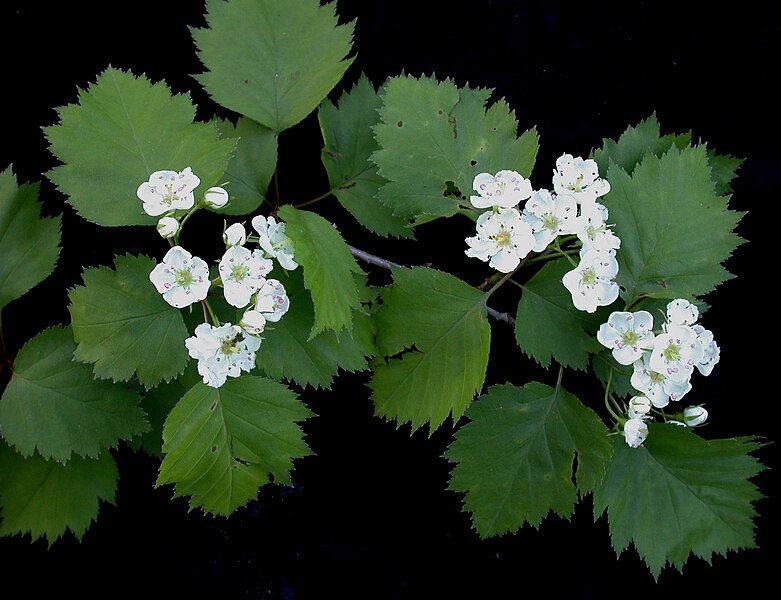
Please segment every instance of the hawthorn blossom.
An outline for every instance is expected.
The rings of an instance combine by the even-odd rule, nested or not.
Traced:
[[[254,309],[245,310],[239,325],[247,335],[258,336],[264,331],[267,320],[263,313]]]
[[[684,299],[675,299],[668,303],[666,310],[667,319],[670,324],[675,325],[682,325],[689,326],[695,324],[699,317],[699,310],[697,306]]]
[[[634,369],[630,379],[632,387],[646,396],[654,407],[662,408],[668,405],[669,401],[678,401],[691,390],[691,384],[689,380],[679,382],[669,378],[663,373],[653,369],[650,363],[650,352],[645,352],[639,361],[634,362]]]
[[[247,235],[244,226],[240,223],[234,223],[226,229],[223,235],[223,240],[227,247],[239,246],[243,246],[246,242]]]
[[[278,322],[289,309],[290,302],[283,285],[277,279],[268,279],[260,289],[255,297],[255,303],[254,310],[262,314],[267,322]]]
[[[526,203],[521,218],[531,226],[536,241],[533,249],[536,253],[543,251],[557,236],[575,233],[579,228],[577,213],[577,204],[572,196],[564,195],[557,196],[552,194],[547,190],[540,190],[534,192]]]
[[[293,270],[297,268],[298,264],[294,259],[294,243],[285,235],[285,222],[277,222],[273,216],[265,217],[258,215],[252,219],[251,224],[259,236],[259,245],[267,254],[274,257],[285,270]]]
[[[697,340],[697,334],[691,327],[680,325],[667,325],[665,332],[656,336],[650,357],[649,363],[652,369],[679,383],[689,380],[693,372],[695,365],[701,362],[703,351]]]
[[[630,399],[627,413],[630,418],[637,418],[648,414],[651,409],[651,402],[646,396],[642,395],[634,396]]]
[[[252,251],[242,246],[237,245],[229,248],[223,255],[218,268],[224,288],[225,300],[234,307],[241,308],[248,305],[253,294],[259,290],[266,281],[264,276],[271,271],[273,267],[271,260],[264,258],[258,250]]]
[[[157,290],[170,305],[181,308],[202,300],[206,298],[210,285],[208,265],[202,259],[192,256],[190,252],[177,245],[169,249],[162,262],[155,266],[149,275],[149,279],[155,286]]]
[[[221,187],[210,187],[204,195],[204,201],[209,207],[218,209],[224,207],[229,202],[229,195],[225,189]]]
[[[643,351],[653,347],[654,335],[652,331],[653,327],[653,316],[648,311],[628,312],[615,311],[609,316],[607,322],[602,324],[597,332],[597,340],[606,347],[611,349],[613,356],[619,364],[628,365],[641,358]]]
[[[593,204],[581,210],[581,215],[579,218],[580,229],[575,232],[583,245],[583,251],[587,251],[591,249],[613,253],[620,247],[621,240],[610,228],[607,224],[608,216],[608,209],[603,205],[595,201]]]
[[[619,287],[613,280],[618,272],[618,264],[615,258],[610,253],[593,250],[584,252],[577,267],[563,276],[562,281],[564,285],[571,293],[574,306],[579,310],[585,311],[590,313],[595,312],[598,306],[606,306],[615,301],[619,293]]]
[[[569,154],[564,154],[557,159],[553,177],[554,191],[558,194],[567,194],[572,196],[578,204],[589,205],[595,202],[597,197],[607,194],[610,190],[610,183],[599,177],[598,165],[594,160],[590,159],[585,160],[580,157],[574,157]]]
[[[720,349],[714,339],[713,333],[700,325],[695,324],[691,327],[697,336],[697,341],[702,353],[702,357],[695,365],[698,370],[702,375],[707,376],[712,372],[713,368],[720,360]]]
[[[470,201],[475,208],[509,208],[517,206],[521,201],[529,198],[532,194],[531,182],[515,171],[509,170],[502,170],[493,175],[486,173],[480,173],[473,179],[473,190],[479,194],[475,196],[470,196]]]
[[[477,235],[465,239],[469,247],[465,252],[466,256],[474,257],[486,262],[492,267],[503,273],[508,273],[516,269],[521,261],[534,247],[536,242],[530,225],[521,219],[520,213],[515,208],[505,208],[494,211],[488,211],[479,216],[476,223]]]
[[[173,237],[179,229],[179,222],[175,218],[171,217],[163,217],[158,221],[157,230],[160,235],[165,239]]]
[[[190,356],[198,361],[198,371],[206,385],[216,388],[221,387],[226,381],[228,377],[238,377],[242,371],[250,372],[255,365],[255,353],[260,346],[261,341],[259,337],[245,335],[241,327],[227,323],[217,327],[211,325],[207,323],[201,323],[195,330],[195,335],[186,339],[185,344]]]
[[[694,427],[702,424],[708,419],[708,411],[701,406],[690,406],[683,410],[683,420],[687,427]]]
[[[624,424],[623,430],[626,443],[632,448],[636,448],[642,445],[647,438],[648,434],[648,427],[643,417],[635,417],[627,420]]]
[[[188,210],[194,206],[195,200],[193,191],[200,183],[200,179],[192,172],[192,168],[188,167],[180,172],[165,170],[157,171],[151,174],[148,181],[141,184],[137,189],[137,196],[143,203],[143,209],[149,216],[159,216],[167,212],[175,210]]]

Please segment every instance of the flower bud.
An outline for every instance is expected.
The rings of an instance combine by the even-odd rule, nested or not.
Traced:
[[[158,221],[157,228],[158,233],[165,239],[170,238],[176,234],[179,228],[179,223],[175,218],[171,217],[163,217]]]
[[[628,414],[630,418],[637,418],[649,413],[651,409],[651,402],[648,397],[642,395],[631,397],[629,403]]]
[[[228,203],[229,199],[227,191],[223,188],[219,187],[212,187],[207,190],[204,197],[205,202],[209,207],[216,208],[222,208]]]
[[[254,310],[247,310],[244,314],[239,324],[241,327],[247,334],[257,336],[263,332],[266,324],[266,318],[261,312]]]
[[[683,412],[684,422],[689,427],[694,427],[702,424],[708,419],[708,412],[701,406],[689,406]]]
[[[244,226],[239,223],[235,223],[226,229],[223,235],[223,239],[227,247],[242,246],[246,243],[246,232]]]
[[[637,448],[646,440],[648,433],[648,428],[642,417],[640,417],[627,420],[624,425],[624,435],[626,443],[633,448]]]

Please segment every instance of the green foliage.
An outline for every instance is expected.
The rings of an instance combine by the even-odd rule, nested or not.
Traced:
[[[513,169],[528,177],[534,164],[538,146],[538,136],[532,129],[517,137],[518,123],[506,103],[500,100],[485,109],[491,90],[485,89],[458,88],[452,81],[437,82],[434,78],[402,76],[389,79],[384,89],[384,102],[380,112],[380,122],[374,129],[380,149],[373,154],[373,159],[379,167],[379,175],[390,181],[380,189],[378,198],[393,210],[394,215],[419,222],[456,214],[460,205],[468,206],[474,177],[481,172],[494,173],[503,169]]]
[[[388,358],[373,361],[374,374],[370,383],[377,415],[402,423],[410,421],[414,431],[427,421],[432,432],[451,414],[456,422],[481,388],[485,380],[490,342],[490,327],[486,318],[486,295],[450,274],[426,268],[393,269],[394,283],[382,291],[382,305],[376,316],[378,353]]]
[[[659,298],[688,298],[706,294],[731,276],[722,265],[742,240],[733,232],[742,214],[727,209],[726,199],[715,194],[706,152],[703,147],[680,149],[672,148],[660,158],[648,153],[631,175],[614,165],[610,167],[607,177],[611,184],[611,192],[602,199],[610,212],[610,220],[615,223],[614,230],[622,241],[617,257],[620,269],[616,280],[623,289],[621,295],[630,304],[642,295]]]
[[[152,389],[144,391],[140,405],[146,414],[150,429],[143,434],[132,439],[129,444],[134,450],[143,449],[147,454],[163,459],[162,444],[162,433],[165,421],[172,410],[182,396],[188,391],[189,387],[184,382],[185,376],[167,383],[163,383]],[[188,366],[188,370],[195,371],[196,361],[191,361]],[[196,371],[194,384],[201,380]]]
[[[0,536],[24,535],[29,533],[33,541],[45,537],[50,545],[69,529],[80,541],[86,530],[97,517],[99,509],[99,499],[114,504],[115,491],[118,474],[114,460],[109,451],[104,451],[95,459],[74,457],[64,465],[52,460],[46,460],[37,454],[25,458],[0,442]]]
[[[69,292],[73,335],[78,346],[73,357],[81,362],[94,363],[94,372],[97,377],[119,381],[130,380],[136,373],[140,382],[147,388],[156,386],[163,380],[169,381],[183,371],[188,361],[188,355],[183,341],[189,336],[180,310],[169,305],[156,290],[149,280],[149,274],[156,265],[154,260],[145,256],[128,256],[115,257],[115,271],[108,267],[89,268],[83,272],[84,286],[75,286]]]
[[[359,294],[354,275],[362,272],[341,235],[326,219],[312,212],[299,210],[287,204],[279,210],[279,215],[286,223],[286,234],[295,243],[295,259],[304,270],[304,285],[312,294],[315,316],[314,324],[310,336],[314,336],[326,329],[333,329],[337,334],[343,329],[352,330],[352,311],[360,306]]]
[[[189,166],[201,181],[195,197],[219,183],[234,147],[235,140],[219,140],[216,125],[194,122],[195,109],[188,96],[172,95],[164,83],[152,84],[148,79],[109,67],[87,91],[80,91],[78,104],[65,106],[58,109],[61,124],[45,128],[51,151],[63,164],[51,170],[47,175],[81,216],[90,221],[105,226],[156,224],[158,219],[147,215],[135,193],[139,185],[157,170],[182,170]]]
[[[521,389],[508,384],[494,386],[468,409],[466,416],[470,421],[458,431],[445,456],[456,465],[451,473],[450,489],[466,493],[465,508],[471,512],[475,529],[484,538],[514,531],[527,522],[536,527],[550,510],[566,518],[572,514],[578,495],[590,492],[601,479],[611,452],[608,432],[597,415],[561,387],[552,388],[532,381]]]
[[[387,181],[377,174],[377,167],[369,158],[379,148],[372,131],[379,119],[378,111],[382,102],[380,97],[369,80],[363,75],[354,87],[340,97],[338,107],[326,99],[321,105],[318,114],[325,145],[322,153],[322,160],[327,172],[332,192],[344,208],[352,214],[359,223],[371,231],[382,236],[413,237],[412,230],[407,227],[407,221],[393,215],[392,210],[376,199],[377,192]]]
[[[278,136],[274,131],[247,118],[239,118],[235,126],[228,121],[216,121],[223,137],[239,138],[233,155],[228,164],[224,178],[227,182],[223,187],[229,194],[230,201],[225,207],[217,209],[220,214],[233,215],[244,215],[254,212],[266,199],[269,185],[276,168]]]
[[[552,357],[561,365],[583,370],[587,367],[590,353],[598,352],[602,347],[592,335],[602,321],[597,313],[591,314],[578,310],[573,306],[571,294],[562,283],[562,276],[574,268],[566,258],[545,264],[523,287],[523,292],[518,307],[515,325],[516,340],[523,351],[545,367],[549,367]]]
[[[354,312],[352,333],[344,332],[338,335],[330,330],[322,331],[314,337],[309,337],[314,321],[314,310],[311,295],[303,286],[302,277],[298,269],[289,273],[283,282],[290,301],[290,309],[279,322],[267,324],[260,349],[256,353],[256,363],[266,374],[275,379],[286,379],[294,381],[299,385],[329,388],[339,368],[348,371],[360,371],[367,368],[367,358],[375,354],[373,343],[374,327],[372,319],[360,311]]]
[[[630,448],[621,437],[614,438],[614,453],[604,478],[594,491],[595,517],[607,511],[613,545],[619,554],[632,542],[656,578],[667,563],[680,570],[691,553],[709,561],[713,554],[725,554],[729,550],[754,547],[753,517],[757,515],[752,503],[763,496],[750,480],[764,468],[750,453],[761,446],[753,438],[737,438],[706,441],[685,428],[663,424],[650,424],[647,440],[641,448]]]
[[[603,386],[607,386],[608,381],[610,381],[610,391],[614,396],[625,397],[636,395],[637,392],[631,385],[630,379],[634,369],[632,365],[627,366],[619,364],[613,357],[611,350],[603,347],[601,351],[592,356],[592,366],[596,377],[602,382]]]
[[[247,375],[227,381],[221,388],[214,388],[198,383],[185,394],[168,416],[163,432],[163,451],[165,455],[161,465],[157,485],[175,484],[175,496],[190,495],[190,507],[200,507],[207,513],[228,515],[257,496],[258,487],[272,481],[289,485],[293,459],[311,454],[303,439],[303,433],[297,423],[313,415],[290,389],[279,383],[266,379]]]
[[[120,439],[127,439],[148,430],[143,411],[137,405],[140,399],[135,393],[106,381],[95,380],[90,367],[73,361],[75,346],[70,327],[53,327],[39,334],[22,347],[14,363],[13,375],[0,401],[0,429],[5,440],[24,456],[31,456],[36,449],[46,459],[52,458],[61,462],[67,462],[73,454],[93,458],[98,457],[102,448],[114,447]]]
[[[251,118],[276,132],[280,132],[296,124],[314,110],[341,78],[353,59],[344,58],[351,50],[352,24],[338,25],[335,13],[335,3],[320,6],[319,0],[210,0],[207,4],[207,28],[192,30],[199,57],[207,71],[196,77],[215,101],[227,108]]]
[[[39,186],[27,184],[18,187],[10,166],[0,174],[0,257],[0,310],[10,302],[20,297],[53,272],[59,255],[61,217],[40,218],[40,206],[37,201]]]
[[[712,172],[712,178],[716,185],[716,193],[719,195],[726,195],[732,192],[731,183],[736,176],[737,172],[743,161],[740,159],[730,156],[717,154],[712,151],[708,151],[708,159]]]

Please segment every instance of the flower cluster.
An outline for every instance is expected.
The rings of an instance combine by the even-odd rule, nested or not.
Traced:
[[[598,306],[610,305],[617,298],[619,290],[614,280],[619,268],[615,256],[621,240],[609,229],[607,208],[596,200],[610,191],[610,184],[599,176],[596,161],[564,154],[557,160],[553,178],[553,192],[546,189],[533,190],[530,182],[515,171],[504,170],[492,175],[483,172],[474,177],[473,188],[477,194],[469,198],[475,208],[490,208],[478,217],[476,235],[466,239],[468,256],[478,258],[503,273],[513,272],[530,252],[543,252],[561,236],[576,236],[581,245],[578,262],[573,270],[564,275],[562,282],[571,293],[574,306],[580,310],[594,312]],[[523,200],[525,204],[521,211],[517,208]]]
[[[211,285],[216,282],[222,287],[225,301],[233,307],[246,309],[237,325],[226,323],[220,324],[212,313],[215,324],[201,323],[184,343],[190,356],[198,361],[198,371],[206,385],[221,387],[229,377],[237,377],[244,371],[250,371],[255,366],[255,353],[261,345],[261,336],[268,322],[278,322],[289,308],[290,303],[282,282],[266,277],[273,269],[273,258],[283,269],[292,270],[298,266],[295,260],[293,242],[285,235],[285,225],[271,217],[255,216],[251,222],[257,237],[250,238],[241,222],[231,225],[222,233],[226,249],[217,266],[219,277],[211,280],[207,263],[178,245],[173,245],[162,260],[150,273],[149,278],[165,301],[179,309],[197,302],[205,302]],[[172,216],[176,211],[196,208],[193,191],[201,181],[188,168],[180,173],[172,171],[157,171],[138,188],[137,194],[148,214],[155,216],[167,213],[158,224],[158,230],[165,239],[180,231],[181,224]],[[222,207],[228,203],[228,194],[223,188],[211,188],[205,193],[203,206]],[[247,241],[257,241],[258,247],[251,249],[246,247]]]
[[[597,332],[597,340],[612,351],[612,355],[619,364],[633,367],[630,383],[638,393],[629,402],[624,430],[625,439],[630,446],[637,447],[646,439],[648,431],[645,421],[649,419],[652,408],[660,409],[666,407],[670,401],[678,401],[691,390],[691,378],[695,370],[707,377],[720,359],[720,351],[712,333],[697,323],[699,312],[697,306],[684,299],[676,299],[668,303],[666,310],[666,319],[659,332],[654,332],[653,316],[648,311],[624,312],[613,312]],[[707,411],[699,405],[683,410],[682,420],[668,420],[672,423],[687,426],[701,425],[707,418]]]

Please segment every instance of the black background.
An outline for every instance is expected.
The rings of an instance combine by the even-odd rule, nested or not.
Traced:
[[[216,593],[229,598],[505,598],[544,595],[564,598],[705,597],[737,583],[755,591],[771,585],[771,559],[777,547],[773,509],[777,478],[771,469],[755,479],[768,498],[757,503],[757,549],[714,557],[712,566],[693,558],[681,573],[666,568],[656,584],[632,548],[616,559],[604,516],[594,523],[590,498],[585,498],[570,521],[551,516],[538,528],[481,542],[472,531],[458,495],[445,490],[450,466],[441,456],[453,436],[449,421],[431,437],[374,417],[364,374],[340,376],[331,392],[301,390],[301,397],[318,416],[305,424],[307,441],[317,455],[297,461],[293,488],[266,487],[255,501],[228,519],[208,517],[154,485],[158,460],[121,448],[114,452],[121,470],[115,506],[106,504],[80,544],[69,534],[51,547],[19,537],[0,540],[0,589],[6,598],[32,594],[73,592],[102,597],[161,591],[180,597]],[[737,2],[720,11],[713,3],[639,2],[475,1],[437,8],[421,1],[339,1],[337,8],[342,22],[357,18],[354,47],[358,57],[331,99],[365,72],[376,85],[401,72],[452,77],[458,84],[493,88],[515,111],[522,128],[536,126],[542,141],[532,182],[546,188],[556,157],[565,152],[581,156],[655,112],[665,133],[689,131],[720,152],[746,159],[734,184],[733,209],[747,212],[737,230],[747,241],[726,264],[736,276],[705,298],[712,306],[703,320],[722,347],[722,360],[710,377],[697,379],[691,402],[706,402],[712,416],[704,437],[759,435],[774,441],[777,431],[776,339],[775,246],[770,240],[779,195],[778,98],[774,91],[781,30],[760,3]],[[132,228],[104,230],[80,220],[42,174],[55,165],[40,128],[56,123],[55,107],[76,101],[77,87],[85,88],[108,64],[167,82],[176,93],[190,92],[203,119],[222,113],[190,76],[201,70],[187,27],[204,25],[203,2],[142,1],[124,4],[36,1],[3,3],[0,30],[4,106],[0,169],[12,163],[19,182],[40,181],[44,214],[63,214],[63,253],[55,275],[4,310],[4,331],[10,354],[46,326],[68,322],[67,289],[80,282],[81,267],[109,263],[114,253],[164,251],[154,231]],[[461,254],[466,229],[443,232],[440,223],[419,228],[419,244],[381,240],[362,231],[330,198],[316,209],[336,221],[350,243],[404,264],[432,263],[477,284],[489,272]],[[321,140],[313,117],[280,136],[279,178],[283,202],[300,202],[326,191],[327,181],[319,163]],[[518,357],[509,328],[494,323],[489,384],[508,381],[521,385],[534,377],[551,384],[551,376]],[[767,466],[778,465],[773,444],[756,453]],[[496,295],[496,309],[512,310],[512,295]],[[372,270],[373,282],[384,283],[388,275]]]

